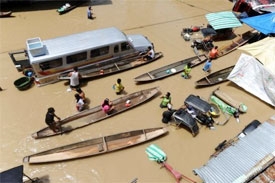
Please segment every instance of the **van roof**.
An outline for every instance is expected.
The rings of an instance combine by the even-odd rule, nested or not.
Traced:
[[[127,37],[123,32],[118,29],[114,27],[109,27],[111,28],[107,28],[95,30],[79,33],[69,35],[55,38],[42,41],[45,50],[45,54],[40,56],[33,56],[30,51],[31,50],[27,50],[29,55],[30,63],[34,63],[38,61],[51,59],[52,58],[58,58],[58,57],[68,53],[76,53],[87,49],[94,48],[105,45],[110,45],[116,43],[128,41]]]

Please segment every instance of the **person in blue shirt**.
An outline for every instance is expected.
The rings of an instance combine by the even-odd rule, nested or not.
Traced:
[[[208,59],[205,64],[203,68],[203,71],[208,72],[210,73],[211,71],[212,64],[212,60],[210,59]]]

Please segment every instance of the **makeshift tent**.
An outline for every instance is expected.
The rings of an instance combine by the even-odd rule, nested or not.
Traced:
[[[206,18],[211,26],[212,26],[214,30],[224,29],[231,28],[240,27],[242,25],[241,23],[235,15],[230,11],[226,11],[222,12],[212,13],[206,14]]]
[[[247,52],[251,55],[259,60],[265,67],[268,70],[272,73],[275,74],[275,37],[267,37],[265,38],[252,44],[248,44],[238,48],[239,49]]]
[[[267,14],[261,15],[245,18],[243,18],[240,20],[249,26],[253,28],[266,35],[271,34],[275,34],[275,13],[269,13]]]
[[[232,70],[227,79],[235,83],[246,90],[267,103],[273,106],[275,106],[275,75],[270,72],[259,62],[253,57],[245,54],[241,54],[241,55],[233,70]]]

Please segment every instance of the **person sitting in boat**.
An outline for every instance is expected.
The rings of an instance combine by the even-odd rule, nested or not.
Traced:
[[[218,46],[214,46],[216,47],[213,47],[209,53],[209,58],[214,59],[216,59],[218,56]]]
[[[84,102],[85,102],[85,94],[81,88],[77,88],[76,91],[77,92]]]
[[[76,104],[76,108],[78,112],[79,110],[79,112],[83,110],[84,108],[84,102],[82,98],[81,98],[79,94],[75,94]]]
[[[146,54],[143,56],[143,60],[147,60],[145,61],[151,60],[155,57],[155,53],[154,49],[150,46],[148,46],[148,50]]]
[[[110,114],[114,108],[113,104],[107,97],[103,102],[101,108],[102,106],[102,110],[107,114]]]
[[[55,114],[55,109],[53,107],[49,107],[51,108],[48,108],[48,110],[46,114],[45,121],[47,125],[48,125],[50,129],[54,131],[55,133],[61,130],[60,126],[57,125],[58,122],[55,121],[54,118],[57,118],[59,122],[62,119]]]
[[[113,87],[117,95],[119,95],[123,92],[125,87],[122,85],[121,80],[122,79],[118,78],[116,83],[115,83]]]
[[[161,97],[162,99],[161,104],[160,102],[160,107],[163,108],[168,108],[169,110],[172,109],[171,99],[171,95],[170,92],[167,92],[166,95]]]
[[[187,111],[185,112],[187,112],[193,117],[191,118],[196,118],[196,112],[194,108],[190,105],[186,103],[183,103],[185,104],[181,107]]]
[[[182,73],[181,76],[185,78],[185,79],[189,79],[190,77],[191,68],[191,64],[189,61],[189,63],[185,65]]]

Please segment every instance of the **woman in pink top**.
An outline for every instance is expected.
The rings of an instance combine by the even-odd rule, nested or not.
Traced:
[[[102,105],[102,109],[106,114],[110,114],[110,113],[114,108],[114,107],[111,101],[107,98],[103,101]]]

